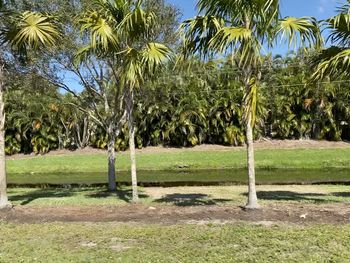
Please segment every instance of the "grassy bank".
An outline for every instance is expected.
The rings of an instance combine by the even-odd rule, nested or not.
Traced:
[[[204,225],[176,225],[172,226],[119,224],[115,223],[61,223],[39,224],[12,224],[0,222],[0,262],[7,262],[148,262],[282,262],[350,262],[350,225],[338,226],[322,225],[307,227],[281,225],[270,227],[240,224],[236,225],[221,225],[212,223]]]
[[[155,153],[143,153],[137,155],[137,164],[139,170],[167,170],[196,169],[227,169],[231,168],[238,169],[246,167],[246,154],[244,150],[221,151],[214,151],[206,152],[185,150],[181,152]],[[308,169],[331,168],[350,168],[350,149],[319,149],[267,150],[256,150],[256,167],[263,169],[281,168]],[[10,173],[23,173],[27,174],[34,173],[70,173],[89,173],[106,171],[107,167],[106,154],[95,154],[93,155],[42,156],[39,157],[8,160],[7,165],[7,171]],[[117,170],[122,171],[129,170],[129,158],[128,154],[124,153],[117,157]]]

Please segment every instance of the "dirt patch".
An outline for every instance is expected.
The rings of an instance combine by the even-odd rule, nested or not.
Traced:
[[[273,223],[277,223],[281,222],[299,224],[350,224],[350,203],[339,203],[341,204],[329,205],[269,205],[260,210],[248,211],[236,206],[205,206],[179,207],[171,205],[162,205],[154,206],[155,209],[148,209],[151,207],[144,205],[110,206],[88,207],[76,207],[71,206],[57,207],[24,207],[18,206],[10,210],[4,211],[0,211],[0,220],[11,222],[24,223],[61,222],[118,222],[154,224],[177,224],[199,222],[213,222],[217,221],[222,222],[233,222],[242,221],[256,223],[266,222]]]
[[[255,142],[255,148],[258,149],[325,149],[350,148],[350,142],[334,142],[326,141],[304,140],[275,140],[263,139]],[[163,146],[155,147],[148,147],[141,149],[137,149],[137,154],[148,153],[163,153],[174,152],[213,151],[222,151],[243,150],[246,148],[243,146],[239,147],[235,147],[218,145],[211,145],[205,144],[190,148],[183,148],[161,147]],[[44,156],[59,156],[80,155],[103,154],[107,154],[106,150],[97,149],[88,147],[84,149],[79,149],[74,151],[66,150],[58,150],[49,152]],[[19,159],[40,157],[42,155],[28,154],[30,155],[20,154],[15,154],[17,155],[8,156],[7,159],[12,160]],[[128,151],[120,153],[123,154],[128,154]]]

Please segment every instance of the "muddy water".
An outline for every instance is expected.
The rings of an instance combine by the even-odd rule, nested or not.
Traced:
[[[138,176],[139,184],[145,186],[172,186],[195,185],[212,185],[235,184],[244,184],[247,182],[246,170],[242,169],[206,170],[184,170],[174,171],[139,171]],[[350,184],[350,169],[274,169],[272,170],[257,170],[257,184],[310,184],[335,183]],[[87,186],[102,185],[106,183],[107,177],[106,173],[65,173],[43,174],[8,174],[8,180],[9,186],[26,186],[30,187],[47,186]],[[122,184],[130,184],[130,172],[117,172],[117,181]]]

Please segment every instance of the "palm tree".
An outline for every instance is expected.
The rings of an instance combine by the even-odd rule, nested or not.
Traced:
[[[156,16],[152,11],[146,12],[143,8],[143,1],[115,0],[95,0],[92,5],[92,9],[84,14],[80,20],[81,29],[90,32],[90,43],[80,54],[93,54],[99,57],[111,57],[116,58],[117,63],[111,65],[119,74],[114,76],[115,85],[121,87],[124,91],[125,108],[128,121],[131,168],[133,191],[133,201],[138,202],[135,149],[135,128],[133,117],[134,89],[140,88],[146,77],[151,77],[158,66],[159,66],[169,57],[170,51],[165,45],[150,41],[152,28],[156,23]],[[115,178],[114,172],[115,170],[114,143],[109,143],[109,178]],[[109,133],[110,137],[116,136]]]
[[[123,67],[123,83],[125,90],[126,109],[128,122],[129,136],[129,142],[131,166],[132,189],[133,195],[133,202],[138,202],[137,180],[136,165],[135,138],[134,108],[134,89],[140,89],[146,77],[151,78],[157,68],[163,64],[170,56],[170,50],[165,46],[159,43],[149,42],[140,47],[138,43],[135,48],[129,47],[129,49],[126,53],[125,63]],[[138,35],[141,36],[142,32]]]
[[[328,40],[331,42],[332,46],[326,49],[322,50],[319,56],[317,56],[316,61],[319,64],[316,71],[313,76],[314,78],[319,79],[325,76],[330,76],[335,77],[344,76],[348,77],[350,74],[350,0],[347,0],[347,3],[339,7],[337,15],[324,21],[323,25],[326,30],[331,31]]]
[[[6,9],[6,5],[1,0],[0,9],[0,26],[0,40],[3,48],[8,48],[13,52],[17,54],[26,56],[28,48],[37,49],[41,47],[46,47],[54,45],[60,36],[60,34],[54,18],[50,16],[39,13],[25,11],[27,12],[20,13]],[[10,206],[7,195],[6,169],[5,162],[5,119],[4,104],[5,78],[4,74],[5,66],[5,59],[4,56],[0,58],[0,209]]]
[[[198,4],[199,14],[204,14],[183,22],[181,27],[184,37],[184,52],[185,56],[191,55],[199,53],[207,59],[213,58],[218,53],[230,55],[240,72],[240,81],[245,93],[243,101],[244,112],[243,117],[245,125],[248,167],[249,188],[248,201],[246,207],[248,209],[255,209],[259,208],[255,185],[254,151],[253,140],[253,130],[256,118],[257,96],[261,78],[262,54],[265,45],[272,48],[279,38],[286,38],[289,47],[298,47],[302,44],[313,43],[320,44],[321,37],[315,20],[307,17],[299,18],[290,17],[284,18],[280,17],[280,0],[253,0],[249,1],[243,0],[198,0]]]

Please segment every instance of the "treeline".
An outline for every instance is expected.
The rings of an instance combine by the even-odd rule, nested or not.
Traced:
[[[237,146],[245,143],[244,127],[242,120],[242,104],[244,92],[236,78],[237,74],[228,60],[208,63],[191,61],[191,70],[185,65],[175,67],[171,66],[152,81],[148,81],[143,88],[135,92],[136,147],[141,147],[162,145],[180,147],[189,147],[205,143]],[[315,83],[308,81],[313,71],[309,65],[309,58],[303,53],[284,56],[264,57],[263,78],[264,85],[258,90],[257,115],[255,138],[291,139],[350,140],[350,82],[345,79],[340,79]],[[75,106],[83,101],[89,102],[89,98],[82,91],[80,100],[68,93],[63,93],[56,87],[34,73],[24,73],[20,76],[16,73],[9,71],[12,88],[8,90],[6,97],[6,154],[29,153],[43,154],[55,149],[77,149],[89,146],[103,149],[107,149],[108,137],[105,130],[96,123],[89,114]],[[116,140],[115,148],[122,151],[128,149],[128,130],[125,124]],[[17,74],[16,78],[11,78],[11,74]]]

